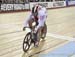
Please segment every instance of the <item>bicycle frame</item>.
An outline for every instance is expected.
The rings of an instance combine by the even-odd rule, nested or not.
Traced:
[[[24,39],[23,44],[23,48],[24,52],[27,52],[32,44],[33,43],[35,47],[35,41],[36,43],[35,39],[36,40],[35,38],[36,36],[34,32],[34,30],[35,26],[34,25],[33,29],[31,29],[28,27],[26,27],[26,32],[27,32]],[[29,38],[27,37],[30,36]],[[43,39],[46,37],[42,38]],[[47,29],[47,28],[46,27],[46,29]],[[26,40],[26,41],[25,42],[25,40]]]

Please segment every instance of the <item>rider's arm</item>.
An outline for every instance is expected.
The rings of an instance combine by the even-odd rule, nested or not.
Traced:
[[[28,17],[27,16],[27,20],[26,18],[24,22],[24,27],[27,27],[28,23],[28,22],[32,17],[32,13],[30,13]]]

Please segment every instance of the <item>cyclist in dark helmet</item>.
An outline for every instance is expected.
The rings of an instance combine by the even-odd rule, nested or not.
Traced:
[[[43,27],[47,17],[46,8],[39,5],[35,5],[32,7],[32,11],[31,9],[30,14],[27,20],[25,20],[23,29],[24,31],[27,26],[27,23],[32,30],[32,23],[35,22],[36,22],[35,33],[40,31],[42,27]],[[36,44],[34,45],[38,46],[38,38],[36,38]]]

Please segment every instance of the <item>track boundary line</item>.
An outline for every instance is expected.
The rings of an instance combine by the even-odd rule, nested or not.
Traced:
[[[52,37],[59,39],[71,41],[75,41],[75,38],[73,37],[65,36],[57,34],[51,33],[47,33],[47,36]]]

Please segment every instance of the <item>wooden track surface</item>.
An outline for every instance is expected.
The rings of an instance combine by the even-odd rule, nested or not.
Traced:
[[[68,7],[70,8],[65,8],[52,10],[48,10],[48,17],[46,22],[47,24],[48,30],[48,34],[45,40],[46,41],[40,41],[40,44],[38,48],[36,48],[32,47],[28,52],[29,53],[24,53],[22,49],[22,45],[24,37],[26,33],[27,32],[22,31],[24,21],[27,17],[29,13],[29,12],[12,13],[4,14],[0,14],[0,57],[28,57],[30,56],[35,57],[39,57],[39,54],[45,54],[52,51],[53,50],[69,42],[69,41],[64,39],[62,40],[61,38],[57,38],[49,36],[49,33],[56,34],[57,36],[57,34],[59,35],[71,37],[75,37],[75,7]]]

